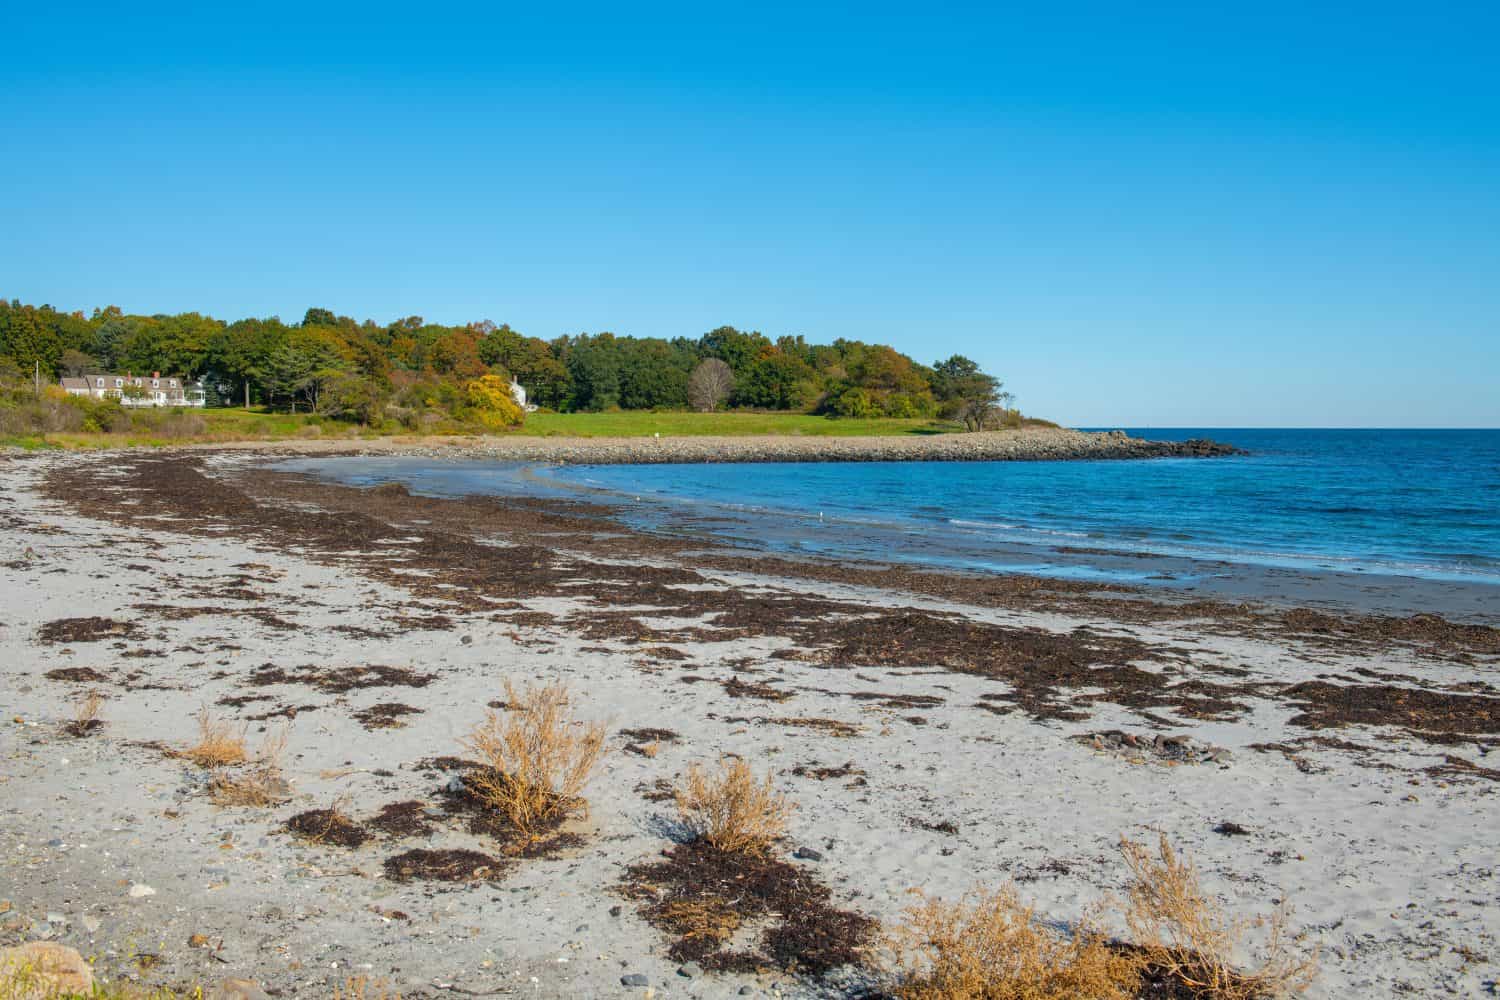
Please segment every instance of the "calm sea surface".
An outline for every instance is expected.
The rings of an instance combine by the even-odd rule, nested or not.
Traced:
[[[491,464],[407,459],[343,459],[300,464],[351,483],[400,479],[419,491],[440,494],[527,492],[585,494],[619,504],[625,522],[641,529],[706,534],[755,550],[919,563],[933,566],[1128,581],[1184,581],[1224,574],[1224,567],[1254,567],[1482,585],[1481,595],[1500,582],[1500,430],[1392,431],[1134,428],[1131,434],[1163,440],[1208,436],[1244,447],[1250,455],[1226,459],[981,463],[907,463],[585,466],[520,469]]]

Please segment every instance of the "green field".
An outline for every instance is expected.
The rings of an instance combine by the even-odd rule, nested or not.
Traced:
[[[837,436],[930,435],[963,430],[960,424],[926,419],[868,418],[831,418],[798,413],[722,412],[715,413],[621,411],[597,413],[565,413],[539,412],[528,415],[524,426],[508,433],[557,437],[706,436]],[[288,439],[410,437],[408,433],[396,431],[381,435],[370,429],[312,415],[257,410],[217,409],[151,415],[157,425],[110,433],[66,431],[0,434],[0,445],[27,448],[81,448],[160,447],[176,444]],[[424,432],[428,435],[459,436],[474,431],[457,425],[439,425]]]

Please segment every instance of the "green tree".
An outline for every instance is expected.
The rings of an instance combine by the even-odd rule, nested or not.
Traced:
[[[592,336],[584,334],[572,339],[564,359],[572,386],[572,394],[569,404],[572,409],[599,411],[617,408],[620,402],[622,357],[618,341],[614,335],[608,332]]]

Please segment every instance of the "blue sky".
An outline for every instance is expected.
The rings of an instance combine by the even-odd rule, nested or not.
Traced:
[[[1495,4],[1152,6],[1053,3],[1031,7],[932,5],[542,6],[124,5],[8,11],[0,90],[0,295],[65,307],[298,317],[309,304],[384,320],[415,313],[443,323],[489,318],[543,337],[582,331],[692,337],[723,323],[770,333],[886,341],[926,361],[964,352],[1003,377],[1027,410],[1081,426],[1500,426],[1500,80],[1492,53],[1500,22]]]

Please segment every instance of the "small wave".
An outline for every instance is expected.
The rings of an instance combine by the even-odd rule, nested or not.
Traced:
[[[1058,529],[1049,529],[1002,522],[991,522],[949,518],[946,523],[956,527],[973,528],[1012,531],[1022,531],[1030,533],[1050,536],[1076,538],[1090,538],[1088,532],[1077,532]]]

